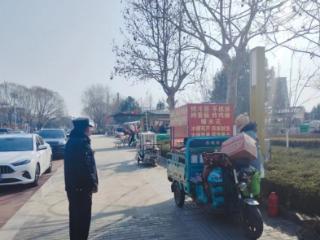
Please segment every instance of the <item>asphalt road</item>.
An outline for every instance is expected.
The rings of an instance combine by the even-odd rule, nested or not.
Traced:
[[[104,240],[102,239],[123,240],[139,239],[158,240],[210,240],[240,240],[245,239],[240,227],[233,222],[214,215],[198,207],[189,200],[183,209],[179,209],[175,206],[166,173],[166,169],[160,166],[154,167],[138,167],[134,159],[135,149],[114,149],[114,139],[96,136],[92,139],[95,150],[99,176],[99,192],[93,196],[93,214],[90,235],[89,239]],[[64,190],[63,167],[59,169],[0,230],[0,236],[7,240],[13,239],[18,240],[59,240],[68,239],[68,204]],[[288,240],[299,239],[296,234],[299,226],[282,219],[271,219],[265,218],[265,230],[261,240]]]

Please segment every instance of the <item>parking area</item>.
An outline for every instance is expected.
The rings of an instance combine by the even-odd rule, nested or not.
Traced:
[[[0,228],[26,203],[37,190],[41,188],[44,183],[56,172],[59,167],[63,165],[63,160],[54,160],[53,163],[53,168],[51,173],[42,175],[39,181],[39,185],[36,187],[31,187],[27,185],[23,185],[11,186],[0,187]]]

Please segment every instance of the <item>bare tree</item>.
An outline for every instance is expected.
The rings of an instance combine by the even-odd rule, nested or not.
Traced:
[[[240,67],[250,43],[256,41],[267,40],[270,44],[269,51],[285,42],[288,42],[295,38],[297,33],[287,33],[286,29],[279,27],[294,17],[296,13],[287,10],[289,2],[288,0],[276,0],[272,1],[262,0],[180,0],[187,18],[187,24],[183,24],[182,31],[193,37],[198,42],[193,47],[206,54],[213,56],[221,61],[223,68],[226,72],[228,86],[227,93],[227,102],[236,104],[237,94],[237,76],[239,75]],[[268,40],[277,34],[284,36],[279,42]],[[298,32],[302,35],[302,30]]]
[[[33,112],[32,115],[35,119],[36,125],[38,129],[42,128],[49,120],[59,117],[63,116],[65,113],[65,107],[63,98],[56,92],[50,90],[45,88],[39,87],[33,87],[29,90],[31,90],[31,95],[32,93],[30,100],[28,97],[28,99],[33,106],[32,105],[31,111]]]
[[[284,23],[280,26],[295,37],[294,41],[281,41],[275,35],[273,38],[269,38],[269,40],[286,48],[290,50],[294,53],[299,53],[303,56],[308,56],[309,54],[310,59],[314,59],[314,66],[312,70],[306,74],[304,72],[304,79],[311,77],[313,82],[307,84],[319,89],[320,89],[320,84],[318,70],[319,66],[320,50],[320,2],[315,0],[291,0],[291,11],[295,16],[292,21],[282,22]]]
[[[19,105],[18,106],[19,95],[18,93],[21,88],[23,88],[23,87],[17,84],[4,82],[5,83],[0,84],[0,103],[2,112],[1,113],[3,120],[1,120],[10,126],[14,126],[13,125],[15,121],[14,118],[17,118],[16,113],[17,115],[16,109]]]
[[[82,96],[83,110],[83,112],[87,115],[94,121],[97,126],[97,129],[103,129],[107,115],[111,113],[112,110],[111,95],[109,88],[103,85],[99,84],[95,85],[92,85],[85,90]]]
[[[128,7],[124,10],[125,30],[123,34],[126,40],[122,46],[115,46],[114,51],[117,57],[116,65],[114,69],[115,74],[121,75],[136,80],[153,80],[158,82],[167,96],[167,102],[170,109],[174,109],[176,102],[176,94],[181,91],[185,90],[188,85],[193,84],[200,78],[203,62],[202,54],[198,51],[190,50],[190,36],[182,32],[181,30],[185,21],[183,11],[178,1],[172,0],[127,0]],[[169,19],[177,19],[177,24],[173,24]]]
[[[35,111],[35,100],[36,100],[31,89],[24,86],[19,85],[19,86],[15,91],[17,98],[17,106],[23,111],[22,118],[23,122],[28,124],[30,127],[36,119],[34,115]]]
[[[34,104],[33,101],[34,99],[30,89],[24,86],[18,84],[5,82],[0,85],[0,101],[2,108],[2,122],[5,122],[11,126],[13,126],[14,118],[17,118],[17,115],[19,115],[20,125],[23,121],[23,123],[27,123],[31,125],[34,118],[33,112],[34,108]]]
[[[313,84],[314,80],[318,78],[320,70],[319,68],[315,68],[315,69],[311,71],[307,69],[303,68],[303,64],[304,58],[295,56],[297,55],[293,51],[290,63],[290,71],[289,78],[287,82],[288,85],[286,89],[288,91],[286,108],[274,109],[275,110],[279,110],[283,112],[284,111],[286,117],[285,126],[289,130],[296,121],[295,117],[302,106],[311,101],[320,97],[320,93],[311,94],[310,92],[307,96],[306,91],[309,89],[313,88]],[[274,97],[274,105],[277,104],[277,99],[279,105],[280,96],[276,96],[276,94],[282,94],[282,92],[277,92]]]
[[[314,69],[312,72],[308,71],[304,71],[302,68],[303,64],[302,63],[302,59],[300,59],[298,65],[295,76],[294,78],[291,73],[289,80],[289,96],[290,106],[292,107],[296,107],[300,105],[303,105],[312,100],[316,97],[319,97],[319,94],[315,95],[310,95],[306,98],[303,98],[304,93],[307,88],[311,88],[313,87],[313,83],[319,76],[320,69],[318,68]],[[293,63],[291,63],[291,70],[293,67]]]
[[[320,56],[320,2],[315,0],[291,0],[291,10],[295,17],[293,20],[289,21],[283,23],[281,27],[295,37],[295,41],[282,41],[275,37],[269,40],[282,45],[282,46],[295,52],[306,54],[309,54],[311,58],[317,57],[318,59]]]
[[[3,103],[8,104],[6,105],[12,106],[21,102],[20,95],[20,93],[26,90],[27,90],[27,88],[21,85],[13,83],[4,82],[0,84],[0,102]]]
[[[30,127],[34,124],[38,128],[43,127],[47,121],[65,114],[65,108],[64,101],[61,96],[57,93],[45,88],[37,87],[28,88],[18,84],[5,82],[0,85],[0,101],[2,108],[7,110],[1,114],[7,115],[2,121],[7,123],[12,126],[14,121],[15,123],[19,113],[19,124],[28,123]]]

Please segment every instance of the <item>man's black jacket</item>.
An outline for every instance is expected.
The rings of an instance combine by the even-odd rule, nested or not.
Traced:
[[[90,139],[83,133],[74,129],[71,133],[65,149],[64,159],[65,185],[66,191],[87,191],[91,192],[97,190],[98,182],[98,178],[97,174],[96,165],[93,152],[90,145]]]

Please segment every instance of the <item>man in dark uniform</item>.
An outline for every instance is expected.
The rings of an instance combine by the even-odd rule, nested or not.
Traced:
[[[65,182],[65,186],[69,202],[69,222],[70,240],[84,240],[88,239],[91,219],[92,193],[98,192],[98,179],[94,155],[90,143],[91,126],[88,118],[79,118],[74,120],[73,121],[74,129],[70,132],[70,137],[66,145],[64,158]]]

